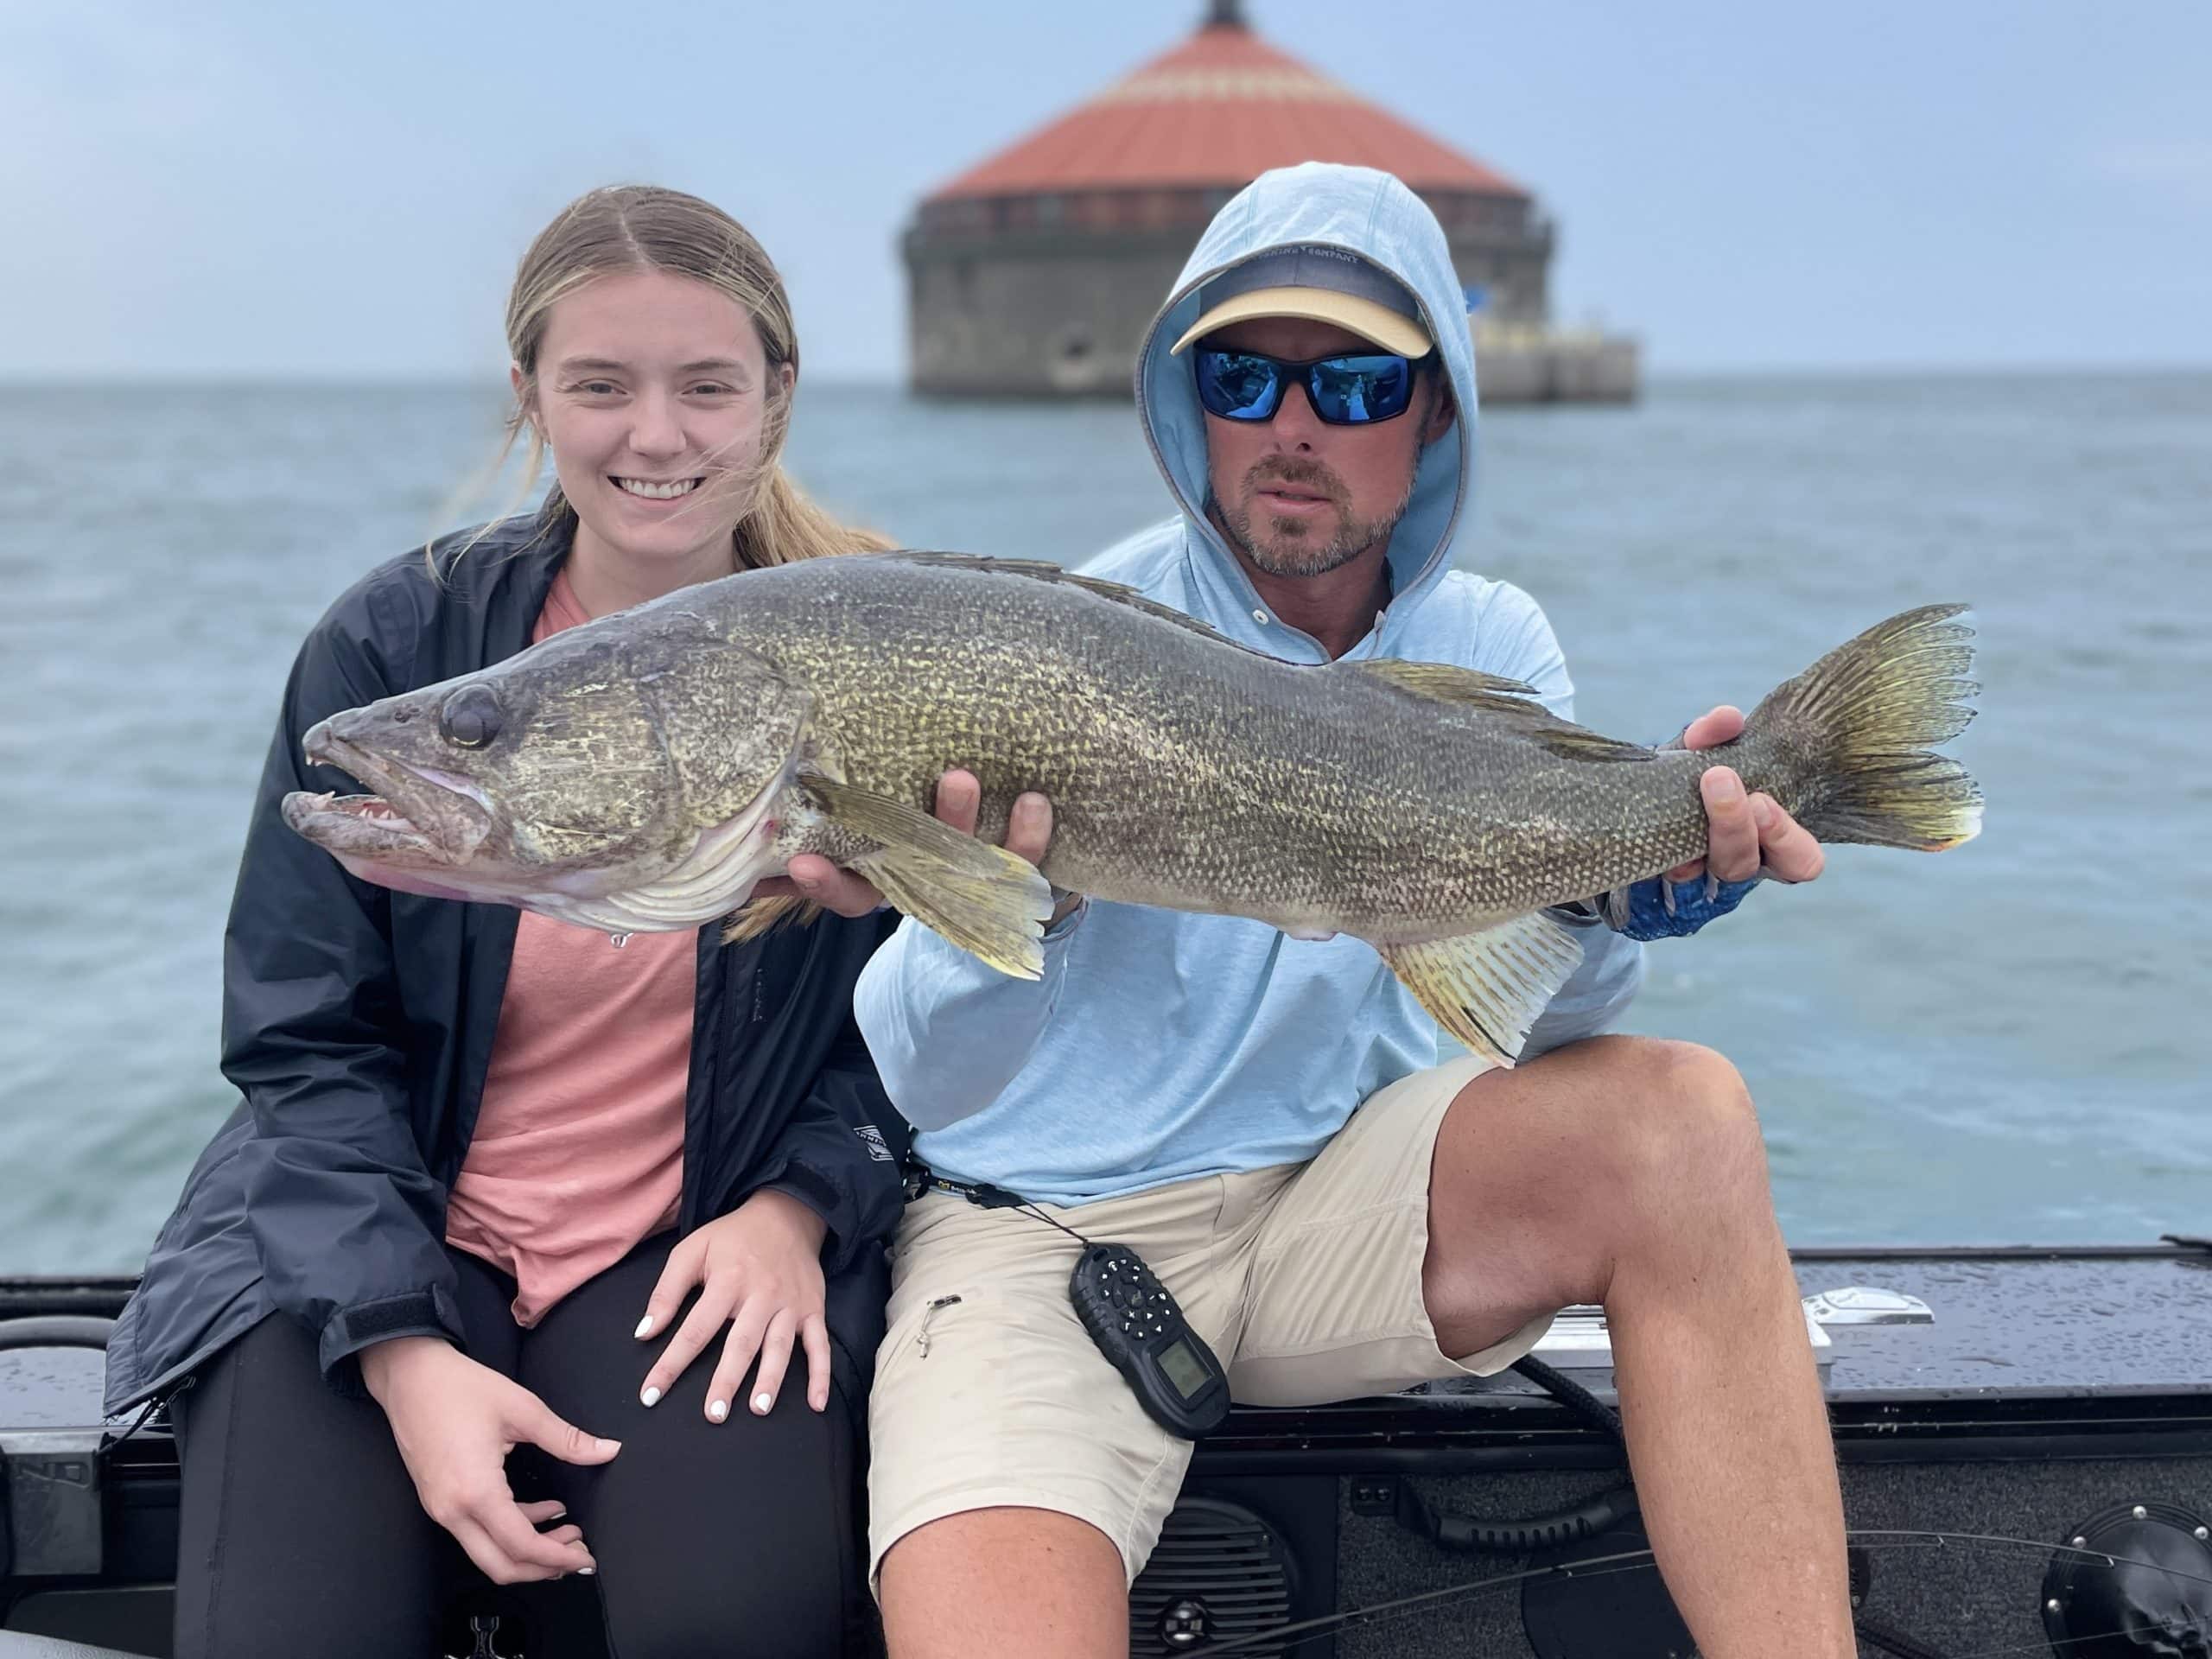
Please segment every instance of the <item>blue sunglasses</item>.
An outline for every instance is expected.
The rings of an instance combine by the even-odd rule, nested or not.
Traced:
[[[1403,414],[1410,405],[1414,379],[1414,363],[1405,356],[1382,353],[1342,354],[1300,362],[1287,361],[1255,353],[1198,347],[1193,353],[1193,368],[1199,400],[1207,411],[1225,419],[1253,423],[1270,422],[1279,411],[1286,387],[1294,380],[1302,383],[1312,407],[1320,420],[1331,425],[1364,425],[1389,420]]]

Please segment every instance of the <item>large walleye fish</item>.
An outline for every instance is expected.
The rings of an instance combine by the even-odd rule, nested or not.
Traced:
[[[1942,851],[1978,833],[1982,798],[1961,765],[1928,751],[1967,726],[1971,635],[1951,605],[1908,611],[1863,633],[1766,697],[1734,744],[1695,753],[1616,741],[1548,715],[1516,683],[1448,665],[1384,659],[1294,666],[1244,648],[1129,589],[1034,563],[910,552],[831,557],[731,576],[563,632],[494,667],[328,718],[306,734],[305,752],[378,793],[288,796],[284,820],[363,879],[399,890],[514,906],[615,932],[685,929],[730,913],[796,853],[817,852],[868,877],[894,905],[1007,974],[1036,976],[1052,884],[1105,899],[1257,918],[1301,939],[1346,933],[1370,943],[1438,1021],[1474,1052],[1510,1065],[1533,1020],[1580,958],[1573,934],[1541,911],[1652,876],[1703,852],[1708,833],[1697,777],[1726,763],[1822,839]],[[1033,788],[1052,798],[1056,828],[1042,870],[929,816],[937,779],[958,766],[982,780],[983,837],[997,838],[1014,797]]]

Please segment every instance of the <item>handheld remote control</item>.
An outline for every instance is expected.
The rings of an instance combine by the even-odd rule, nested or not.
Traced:
[[[1187,1323],[1173,1299],[1134,1250],[1122,1244],[1090,1243],[1081,1252],[1071,1277],[1070,1292],[1076,1311],[1095,1343],[1128,1382],[1149,1416],[1174,1434],[1195,1440],[1220,1425],[1230,1404],[1225,1373],[1214,1354]]]

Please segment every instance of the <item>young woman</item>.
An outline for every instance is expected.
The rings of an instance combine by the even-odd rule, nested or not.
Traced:
[[[746,230],[704,201],[662,189],[597,190],[565,209],[523,258],[506,315],[518,434],[559,478],[543,510],[391,562],[342,596],[309,635],[293,669],[253,814],[226,940],[223,1058],[245,1101],[195,1166],[109,1350],[111,1409],[168,1395],[183,1455],[176,1654],[405,1659],[453,1650],[457,1607],[499,1586],[593,1574],[614,1655],[836,1654],[865,1620],[853,1509],[866,1368],[881,1330],[881,1242],[899,1212],[899,1128],[850,1019],[853,982],[885,930],[874,916],[835,917],[723,948],[719,931],[614,938],[537,917],[365,887],[278,821],[284,793],[350,785],[302,760],[302,734],[328,714],[486,665],[564,627],[736,569],[882,545],[805,502],[777,464],[798,367],[790,308],[776,270]],[[528,1629],[496,1640],[538,1659],[563,1645],[544,1600],[588,1588],[514,1596]]]

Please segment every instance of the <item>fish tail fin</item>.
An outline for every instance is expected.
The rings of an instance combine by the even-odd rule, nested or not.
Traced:
[[[1945,851],[1974,837],[1980,830],[1984,797],[1962,765],[1931,749],[1961,733],[1974,716],[1968,701],[1980,688],[1965,677],[1972,666],[1972,629],[1953,620],[1968,607],[1939,604],[1903,613],[1866,631],[1769,695],[1747,719],[1743,738],[1785,758],[1783,768],[1798,779],[1786,806],[1821,842],[1863,843],[1927,851]]]

